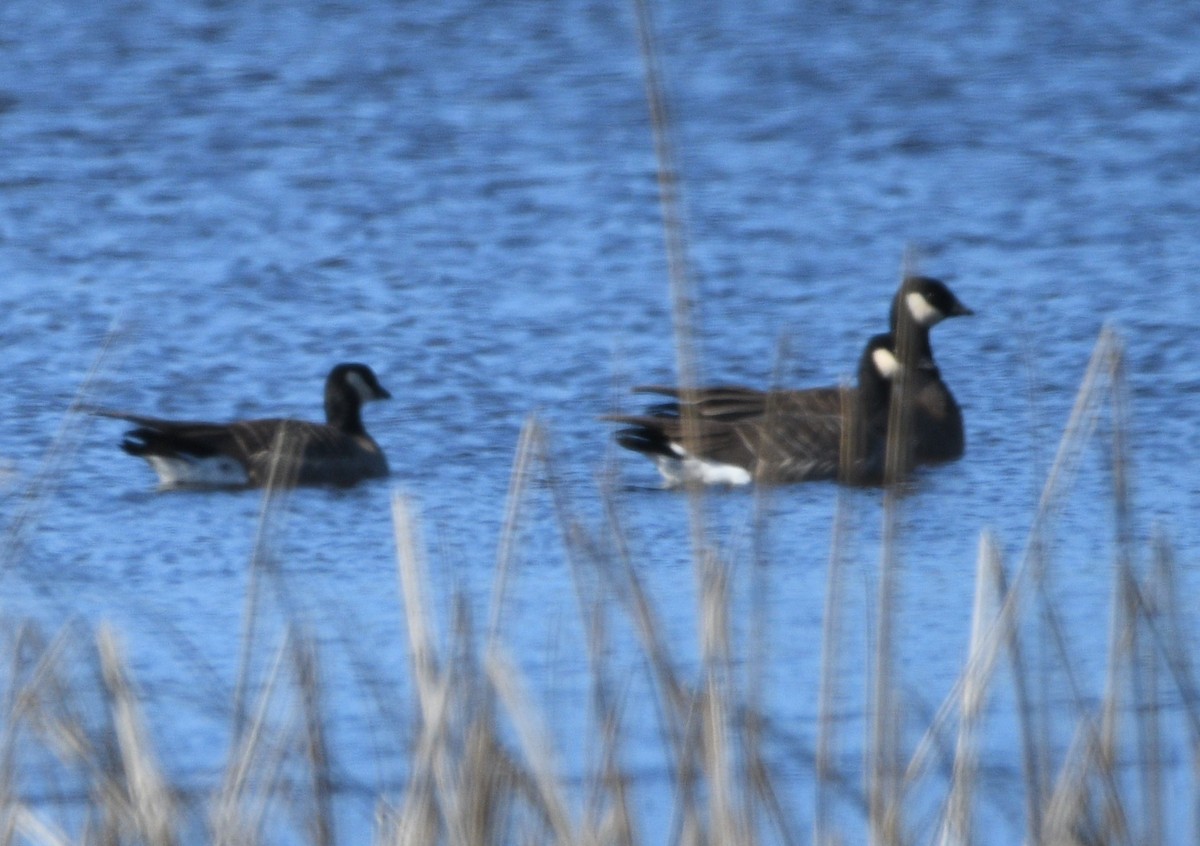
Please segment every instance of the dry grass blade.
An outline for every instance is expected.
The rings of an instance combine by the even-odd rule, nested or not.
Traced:
[[[972,805],[977,764],[977,751],[975,745],[975,730],[982,713],[998,655],[995,647],[985,653],[986,632],[995,622],[996,610],[1003,598],[1004,580],[1000,554],[993,537],[986,533],[981,537],[976,572],[976,585],[969,650],[968,667],[961,686],[961,715],[955,754],[951,791],[939,841],[944,846],[966,846],[972,842]]]
[[[413,663],[413,675],[423,714],[435,713],[435,704],[438,700],[438,660],[434,644],[432,625],[426,614],[427,602],[424,581],[424,568],[420,553],[421,548],[408,500],[397,492],[392,499],[392,515],[397,556],[398,578],[407,627],[409,646]]]
[[[146,842],[166,846],[177,842],[173,828],[175,803],[155,760],[143,722],[139,702],[128,679],[126,668],[113,634],[107,627],[102,627],[97,635],[98,656],[112,710],[113,726],[119,749],[124,789],[138,836]]]
[[[558,843],[569,844],[578,842],[558,777],[549,741],[539,729],[546,721],[535,717],[536,710],[526,694],[521,690],[517,671],[503,656],[498,646],[493,645],[484,664],[487,677],[512,721],[536,785],[537,809],[549,824]]]
[[[643,62],[646,94],[650,114],[667,260],[679,388],[688,389],[698,386],[698,363],[700,356],[693,312],[694,293],[689,267],[686,229],[681,198],[681,184],[675,162],[671,120],[665,93],[649,0],[635,0],[634,5],[640,50]],[[707,535],[703,504],[703,484],[688,485],[692,541],[696,561],[701,562]],[[698,421],[695,415],[686,413],[682,417],[682,439],[685,450],[698,441]]]
[[[645,662],[675,798],[669,841],[684,844],[798,842],[780,799],[792,777],[771,766],[772,721],[756,706],[761,654],[744,650],[739,571],[707,542],[693,545],[698,682],[678,671],[658,606],[641,580],[611,494],[602,498],[603,531],[588,532],[550,458],[545,433],[533,419],[523,429],[511,477],[485,641],[476,644],[464,601],[444,638],[430,604],[424,548],[412,502],[398,493],[391,498],[399,599],[404,613],[418,726],[402,800],[378,799],[375,841],[380,846],[534,843],[630,846],[638,841],[639,789],[657,791],[621,769],[621,753],[630,736],[621,713],[634,683],[611,679],[612,621],[631,629]],[[1138,579],[1125,441],[1127,435],[1122,352],[1108,329],[1100,337],[1049,476],[1011,590],[993,536],[980,537],[969,651],[959,676],[902,770],[897,658],[900,490],[888,490],[880,578],[866,624],[875,624],[865,764],[843,774],[836,764],[840,672],[847,626],[847,553],[851,495],[840,492],[829,556],[818,711],[813,840],[822,846],[841,841],[837,790],[849,795],[853,778],[867,777],[867,836],[877,844],[994,842],[980,824],[979,808],[989,800],[978,745],[987,705],[1005,652],[1011,661],[1026,797],[1025,840],[1031,844],[1161,844],[1173,836],[1177,758],[1167,729],[1184,726],[1193,767],[1200,747],[1200,705],[1178,565],[1161,537],[1156,538],[1151,573]],[[184,799],[170,788],[151,751],[140,704],[110,630],[99,630],[84,667],[99,671],[102,720],[87,711],[89,689],[79,686],[69,627],[48,644],[33,625],[6,635],[11,654],[0,739],[0,843],[143,842],[162,846],[183,839]],[[234,748],[218,791],[204,799],[212,843],[231,846],[283,839],[326,846],[335,842],[339,800],[314,641],[295,634],[293,612],[267,542],[279,501],[271,487],[264,496],[248,599],[237,700],[251,695],[250,664],[257,670],[252,703],[237,708]],[[550,491],[583,618],[595,725],[582,789],[559,773],[550,741],[553,718],[540,714],[499,641],[507,581],[515,576],[529,486],[536,480]],[[1053,595],[1043,588],[1054,516],[1101,414],[1106,389],[1112,400],[1112,463],[1117,548],[1107,673],[1099,707],[1083,699],[1054,607],[1026,620],[1033,598],[1050,607]],[[1046,690],[1027,690],[1041,680],[1023,658],[1024,627],[1045,619],[1056,670],[1071,679],[1073,697],[1063,709]],[[36,779],[22,769],[28,759],[60,770],[83,797],[28,798],[20,789]],[[274,585],[280,592],[283,641],[277,652],[260,655],[259,594]],[[1036,697],[1074,720],[1071,745],[1065,752],[1033,724]],[[755,521],[755,564],[751,613],[768,609],[763,525]],[[924,789],[958,719],[949,787],[942,799]],[[70,814],[87,817],[82,835],[60,825],[46,805],[74,801]],[[942,813],[923,836],[921,808],[940,800]],[[749,627],[753,649],[763,634],[754,619]]]
[[[836,711],[838,696],[837,677],[841,662],[842,615],[845,574],[845,553],[849,518],[847,497],[839,492],[835,511],[829,559],[822,627],[821,673],[818,691],[818,719],[819,727],[815,759],[815,792],[814,843],[822,844],[834,841],[832,821],[832,788],[841,781],[836,772]]]
[[[488,642],[494,642],[498,637],[506,590],[514,556],[515,545],[519,537],[519,528],[524,492],[530,481],[530,467],[534,458],[543,448],[544,435],[536,419],[531,417],[525,421],[521,430],[506,498],[506,512],[497,555],[496,570],[487,633]]]
[[[309,768],[312,805],[308,816],[312,842],[317,846],[332,846],[335,840],[333,826],[333,783],[330,758],[323,718],[324,709],[322,701],[320,676],[315,644],[310,636],[295,639],[295,647],[291,652],[297,691],[301,701],[303,729],[303,753]]]
[[[35,846],[69,846],[73,842],[66,833],[39,818],[33,810],[23,805],[17,805],[11,809],[11,820],[9,828],[2,833],[5,843],[11,843],[14,834],[19,833],[24,840]]]
[[[899,710],[894,673],[894,632],[899,561],[898,557],[899,493],[894,484],[885,492],[883,537],[877,589],[875,662],[872,668],[868,748],[870,764],[868,776],[868,819],[873,842],[882,846],[901,843],[903,825],[900,816]]]
[[[235,743],[244,727],[247,692],[252,684],[253,664],[257,646],[264,581],[274,585],[276,596],[283,606],[287,619],[296,618],[272,552],[274,537],[287,492],[294,482],[294,465],[286,465],[281,458],[291,446],[288,427],[283,426],[278,433],[272,448],[271,468],[261,496],[244,607],[238,673],[234,691],[234,715]]]
[[[730,601],[727,569],[714,561],[700,569],[706,577],[701,587],[701,636],[704,685],[701,706],[704,768],[710,785],[711,827],[714,836],[723,842],[749,843],[749,832],[738,811],[738,797],[733,778],[735,774],[734,757],[729,734],[730,709],[729,648],[729,631],[728,614]]]
[[[427,843],[434,838],[438,824],[438,796],[445,803],[451,828],[456,815],[453,780],[447,759],[449,740],[447,734],[453,704],[450,675],[440,673],[433,625],[427,614],[428,601],[424,580],[425,570],[415,522],[407,498],[396,493],[391,501],[397,558],[398,580],[404,610],[421,726],[417,749],[413,761],[413,772],[402,809],[386,841],[395,845]]]
[[[674,159],[674,145],[671,139],[671,120],[665,95],[659,57],[648,0],[635,0],[637,29],[645,77],[645,86],[652,127],[660,201],[666,247],[680,387],[691,388],[697,384],[695,371],[696,351],[692,315],[692,296],[690,275],[688,271],[687,242],[680,198],[680,182]]]
[[[35,531],[41,520],[41,509],[49,492],[65,476],[63,465],[77,447],[76,438],[80,428],[80,421],[88,418],[79,412],[90,406],[87,400],[93,383],[98,376],[119,333],[119,321],[114,318],[86,375],[80,384],[66,412],[62,417],[38,468],[24,495],[17,500],[18,506],[7,527],[0,545],[0,573],[7,573],[22,555],[29,535]]]
[[[1032,843],[1045,842],[1044,804],[1048,791],[1043,779],[1048,767],[1044,760],[1050,747],[1046,736],[1038,736],[1027,685],[1027,675],[1016,630],[1029,590],[1043,590],[1049,525],[1077,467],[1083,449],[1095,431],[1103,390],[1113,387],[1109,377],[1120,348],[1114,332],[1107,328],[1097,341],[1041,497],[1013,588],[1003,593],[1004,599],[976,654],[990,663],[1003,642],[1007,642],[1013,663],[1025,770],[1029,837]],[[917,782],[931,762],[944,726],[956,709],[969,678],[980,671],[974,659],[969,661],[945,700],[939,708],[908,763],[903,781],[888,803],[883,795],[873,795],[870,816],[878,842],[897,842],[902,833],[897,814],[903,793]],[[1044,601],[1042,611],[1076,702],[1082,701],[1078,683],[1067,652],[1064,632],[1052,604]],[[873,772],[880,773],[880,784],[886,788],[886,762],[894,750],[873,740],[871,747]],[[894,539],[890,516],[885,518],[884,563],[880,578],[883,583],[892,569],[887,564]],[[885,601],[890,592],[880,585],[880,641],[888,639]],[[880,711],[875,711],[873,738],[887,739],[888,724]],[[877,689],[887,689],[878,666],[874,674]],[[1058,814],[1069,805],[1060,788]],[[878,652],[881,663],[889,657],[885,649]],[[889,490],[887,504],[895,494]]]
[[[215,800],[211,819],[214,844],[236,846],[250,839],[248,833],[260,828],[265,818],[269,797],[266,790],[260,790],[256,797],[253,793],[255,783],[253,776],[256,770],[266,775],[259,781],[268,785],[273,781],[272,774],[278,772],[281,756],[277,749],[274,755],[267,746],[269,713],[279,684],[287,653],[288,643],[286,638],[276,654],[259,696],[256,711],[236,736],[233,756]]]

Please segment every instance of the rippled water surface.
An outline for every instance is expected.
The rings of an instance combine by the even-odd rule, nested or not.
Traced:
[[[311,624],[322,647],[337,768],[348,783],[394,790],[402,781],[395,703],[410,695],[388,501],[395,490],[411,496],[422,523],[437,611],[448,618],[455,589],[481,617],[488,607],[514,452],[523,420],[535,413],[549,431],[556,471],[583,525],[601,526],[599,484],[612,460],[634,558],[685,665],[695,658],[695,603],[685,497],[660,490],[649,462],[613,452],[603,412],[630,406],[629,384],[674,380],[675,356],[653,150],[632,10],[605,3],[68,2],[9,0],[0,7],[0,304],[4,317],[0,454],[10,546],[4,588],[9,619],[113,621],[122,634],[168,769],[201,786],[222,762],[261,500],[255,493],[157,494],[148,468],[117,451],[120,423],[66,415],[74,398],[165,417],[319,416],[323,375],[339,360],[368,361],[396,399],[367,409],[367,423],[391,459],[393,477],[348,491],[298,490],[275,508],[267,539],[290,610]],[[688,218],[701,370],[710,382],[829,384],[850,373],[863,340],[881,329],[906,249],[925,272],[945,278],[977,315],[936,329],[937,360],[966,413],[969,452],[960,463],[923,473],[901,507],[903,565],[897,650],[906,687],[929,710],[948,692],[966,651],[979,532],[990,527],[1014,561],[1100,327],[1111,322],[1125,340],[1137,537],[1165,529],[1195,590],[1200,496],[1197,317],[1200,312],[1200,6],[1104,1],[1076,13],[1039,3],[863,3],[657,3],[655,17]],[[768,492],[765,695],[774,721],[812,747],[827,561],[837,489],[816,484]],[[551,496],[537,485],[528,494],[505,618],[506,642],[563,737],[565,768],[578,771],[588,676],[576,594]],[[1103,416],[1055,530],[1059,608],[1092,695],[1099,692],[1114,553],[1108,418]],[[849,650],[862,649],[881,524],[879,491],[854,491]],[[713,534],[748,592],[754,496],[738,490],[709,497]],[[663,783],[660,758],[633,743],[630,766],[650,784]],[[371,804],[349,796],[343,817],[350,832],[369,823]],[[631,705],[630,734],[658,741],[654,716]],[[641,670],[630,641],[617,634],[613,661]],[[788,769],[801,808],[812,789],[804,766]]]

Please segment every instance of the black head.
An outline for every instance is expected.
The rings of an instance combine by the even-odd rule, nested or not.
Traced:
[[[908,276],[903,281],[892,302],[889,320],[891,331],[896,332],[901,318],[907,318],[911,325],[924,329],[928,329],[945,319],[950,317],[974,315],[974,311],[965,306],[943,282],[932,277],[920,276]]]
[[[327,378],[325,388],[325,410],[328,423],[350,431],[362,431],[360,411],[363,404],[370,401],[391,398],[390,393],[383,388],[371,368],[362,363],[341,363],[334,367]]]

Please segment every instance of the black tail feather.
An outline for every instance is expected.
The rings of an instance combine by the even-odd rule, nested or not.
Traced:
[[[642,425],[621,429],[614,433],[615,440],[620,446],[629,450],[651,456],[660,455],[671,457],[678,457],[675,451],[671,448],[670,442],[663,430]]]
[[[129,455],[140,457],[155,456],[197,458],[209,458],[218,454],[217,450],[206,444],[148,427],[139,427],[126,432],[120,444],[120,448]]]

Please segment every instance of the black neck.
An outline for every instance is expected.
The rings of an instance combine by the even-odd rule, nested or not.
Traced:
[[[345,385],[331,383],[326,385],[325,396],[325,411],[327,424],[348,434],[357,435],[366,433],[361,416],[361,401],[356,393],[348,390]]]
[[[930,329],[919,324],[910,316],[906,304],[893,309],[891,327],[896,340],[896,348],[899,360],[908,368],[914,367],[917,363],[925,360],[932,361],[933,357],[930,340]]]
[[[891,392],[891,381],[880,374],[868,353],[860,364],[857,389],[857,415],[860,420],[866,420],[887,409]]]

